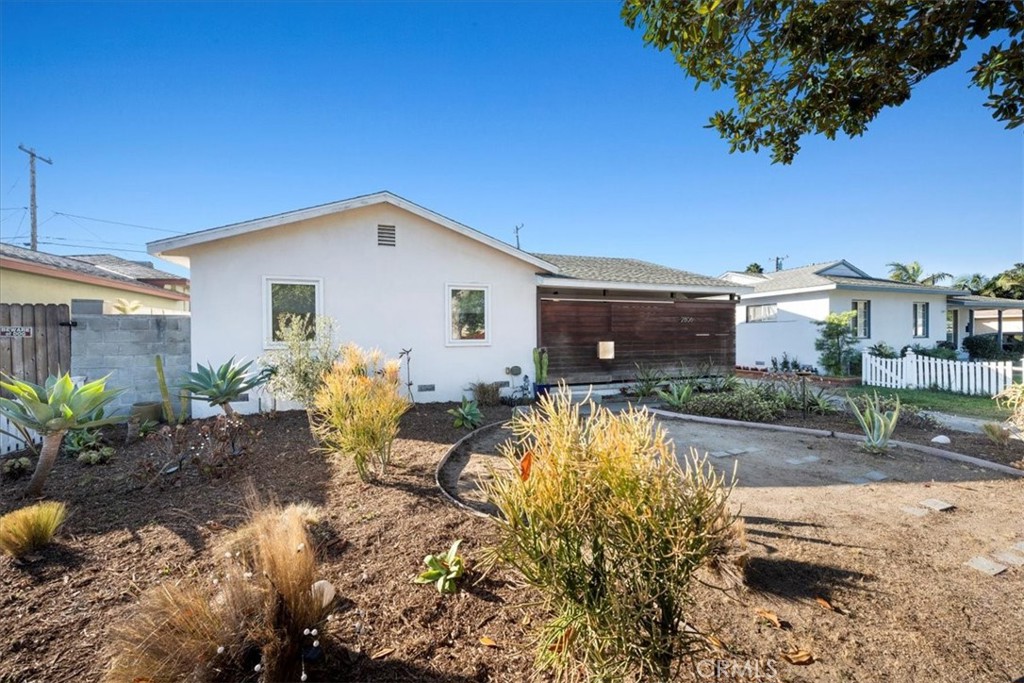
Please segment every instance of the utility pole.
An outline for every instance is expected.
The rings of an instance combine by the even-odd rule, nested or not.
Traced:
[[[514,227],[514,231],[516,242],[516,248],[520,250],[520,244],[519,235],[520,231],[525,225],[521,223]]]
[[[30,165],[30,208],[31,230],[30,246],[32,251],[38,251],[37,217],[36,184],[36,167],[35,162],[37,158],[46,163],[52,165],[52,160],[37,154],[34,148],[27,148],[23,145],[19,143],[19,149],[29,155]]]
[[[789,258],[788,254],[787,256],[778,256],[774,257],[775,265],[775,271],[777,272],[782,270],[782,264],[784,260]]]

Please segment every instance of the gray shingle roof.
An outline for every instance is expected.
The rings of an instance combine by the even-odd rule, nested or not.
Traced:
[[[558,267],[560,272],[556,277],[572,279],[635,284],[725,288],[735,290],[738,285],[727,281],[631,258],[579,256],[535,253],[535,256]]]
[[[113,273],[137,280],[186,280],[187,278],[154,268],[152,262],[144,261],[133,261],[109,254],[89,254],[85,255],[73,255],[68,258],[86,262]]]
[[[950,302],[960,304],[970,308],[983,308],[1024,309],[1024,300],[1009,299],[967,294],[957,294],[950,297]]]
[[[163,288],[146,284],[135,279],[107,271],[91,264],[74,258],[30,250],[8,244],[0,243],[0,256],[77,273],[123,283],[130,283],[138,286],[150,288],[159,293],[167,293]]]
[[[880,289],[918,293],[929,292],[948,294],[958,293],[962,291],[951,288],[899,282],[882,278],[824,275],[820,273],[839,266],[850,266],[844,260],[838,260],[813,264],[764,274],[766,279],[752,284],[755,294],[777,291],[822,287],[834,285],[838,287]]]

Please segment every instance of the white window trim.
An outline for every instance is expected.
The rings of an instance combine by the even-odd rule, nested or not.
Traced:
[[[778,318],[778,303],[758,303],[756,304],[748,304],[745,309],[745,322],[756,324],[773,322],[777,322]],[[763,309],[771,306],[776,307],[773,313],[770,317],[766,317],[755,320],[750,320],[750,308],[759,308]]]
[[[482,346],[491,346],[491,327],[492,323],[491,310],[491,298],[490,285],[473,283],[445,283],[445,345],[449,347]],[[452,338],[452,291],[457,289],[480,290],[484,291],[485,301],[484,339],[478,340],[458,340]]]
[[[286,348],[284,342],[272,340],[271,288],[272,284],[302,284],[315,286],[315,314],[319,319],[323,314],[323,278],[309,278],[289,276],[262,276],[263,318],[263,348],[266,350]]]

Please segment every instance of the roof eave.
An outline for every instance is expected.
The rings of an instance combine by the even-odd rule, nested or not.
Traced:
[[[32,274],[52,277],[65,280],[108,287],[114,289],[135,292],[178,301],[188,301],[190,297],[180,293],[144,284],[111,279],[99,276],[86,274],[42,264],[31,263],[0,255],[0,267]]]
[[[760,292],[755,291],[742,297],[745,299],[760,298],[768,298],[798,294],[822,292],[834,290],[838,286],[834,283],[810,287],[783,289]]]

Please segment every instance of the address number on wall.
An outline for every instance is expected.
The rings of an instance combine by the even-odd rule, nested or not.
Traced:
[[[0,326],[0,338],[33,338],[33,328],[24,326]]]

